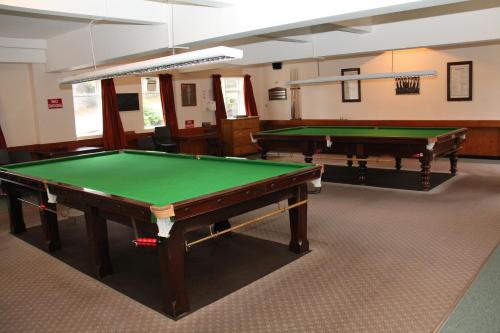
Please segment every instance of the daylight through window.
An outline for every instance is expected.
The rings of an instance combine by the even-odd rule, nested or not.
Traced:
[[[159,88],[159,79],[156,77],[149,77],[147,78],[142,78],[141,81],[142,100],[144,123],[144,129],[152,128],[165,125],[164,121]]]
[[[76,136],[79,137],[98,135],[102,135],[102,112],[101,89],[100,81],[93,81],[89,82],[85,82],[72,85],[75,118]]]
[[[221,78],[222,89],[224,98],[227,116],[229,118],[234,118],[238,116],[246,116],[246,111],[244,101],[244,96],[243,87],[244,79],[239,77],[229,77],[227,78]]]

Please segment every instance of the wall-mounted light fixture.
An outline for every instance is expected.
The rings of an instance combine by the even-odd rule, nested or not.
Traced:
[[[243,58],[243,50],[220,46],[211,48],[187,52],[169,56],[127,64],[115,66],[103,69],[95,70],[91,72],[70,76],[59,80],[59,84],[71,84],[89,81],[99,80],[117,77],[154,72],[183,68],[183,67],[230,61]]]
[[[286,84],[289,85],[322,84],[320,83],[338,82],[342,81],[363,80],[374,79],[393,78],[414,77],[437,76],[437,70],[423,70],[421,71],[395,72],[377,73],[366,74],[352,75],[339,76],[323,77],[319,77],[311,79],[299,80],[287,81]]]

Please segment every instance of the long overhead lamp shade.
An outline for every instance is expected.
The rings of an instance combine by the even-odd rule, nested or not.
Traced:
[[[86,73],[70,76],[59,80],[59,84],[71,84],[90,81],[99,80],[122,76],[155,72],[211,63],[215,63],[239,59],[243,57],[243,50],[220,46],[211,48],[187,52],[169,56],[127,64],[115,66]]]
[[[316,84],[334,82],[345,81],[360,80],[375,79],[390,78],[413,77],[420,76],[418,77],[427,76],[437,76],[437,70],[424,70],[422,71],[396,72],[378,73],[365,74],[353,75],[335,76],[329,77],[320,77],[312,79],[300,80],[295,80],[286,82],[287,85],[295,85]]]

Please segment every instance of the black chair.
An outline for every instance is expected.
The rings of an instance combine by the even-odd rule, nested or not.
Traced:
[[[157,150],[167,152],[177,152],[177,145],[172,139],[170,130],[168,126],[163,126],[159,127],[155,127],[154,136],[154,140],[156,147]]]
[[[141,150],[155,150],[156,148],[155,143],[152,137],[150,136],[146,137],[140,138],[137,139],[137,148]]]
[[[31,153],[32,152],[28,151],[21,150],[19,151],[13,151],[9,152],[9,156],[11,164],[12,163],[17,163],[28,162],[32,160]]]
[[[0,165],[4,165],[12,163],[10,161],[8,150],[3,149],[1,150],[0,151]]]
[[[218,156],[222,156],[222,151],[221,142],[218,136],[216,137],[207,139],[208,150],[208,154],[211,155]]]

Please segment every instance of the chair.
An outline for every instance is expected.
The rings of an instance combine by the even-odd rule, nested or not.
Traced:
[[[215,137],[207,139],[208,151],[209,155],[220,156],[222,156],[221,140],[220,139],[218,135]]]
[[[177,145],[172,139],[170,130],[168,126],[163,126],[159,127],[155,127],[154,136],[154,140],[157,150],[163,151],[166,152],[177,152]]]
[[[3,149],[1,150],[0,151],[0,165],[4,165],[12,163],[10,161],[8,150]]]
[[[149,136],[141,138],[139,138],[137,140],[137,148],[141,150],[155,150],[156,148],[155,143],[153,139],[153,137]]]
[[[10,162],[13,163],[17,163],[28,162],[32,160],[31,153],[32,152],[28,151],[21,150],[19,151],[10,151],[9,154]]]

